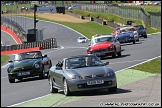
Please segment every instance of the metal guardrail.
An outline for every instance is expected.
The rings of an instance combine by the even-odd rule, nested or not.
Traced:
[[[2,52],[5,51],[10,51],[15,50],[26,49],[30,48],[41,47],[43,49],[57,48],[57,43],[56,38],[52,38],[44,40],[41,41],[31,42],[20,44],[13,45],[9,46],[1,46],[1,50]]]

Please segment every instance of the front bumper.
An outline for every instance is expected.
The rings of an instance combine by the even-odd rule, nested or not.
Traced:
[[[8,73],[8,78],[11,79],[25,78],[30,77],[37,76],[41,74],[42,70],[42,68],[34,70],[31,70],[21,71]]]
[[[109,77],[97,78],[93,79],[79,80],[67,80],[68,86],[69,86],[69,90],[70,92],[79,91],[95,90],[100,89],[106,89],[117,86],[117,83],[116,78],[114,75],[113,77]],[[102,80],[105,82],[102,84],[97,84],[91,85],[87,85],[87,81],[96,81],[97,80]]]
[[[136,39],[132,38],[127,38],[123,39],[119,39],[118,41],[121,43],[127,43],[132,42]]]
[[[109,56],[113,55],[114,51],[114,50],[110,51],[104,51],[92,52],[94,51],[90,52],[87,52],[87,54],[93,54],[99,57]]]

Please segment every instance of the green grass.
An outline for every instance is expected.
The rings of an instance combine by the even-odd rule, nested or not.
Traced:
[[[157,58],[148,62],[144,63],[145,64],[139,65],[138,66],[131,68],[133,69],[147,72],[152,73],[157,73],[161,74],[161,57]]]
[[[1,65],[5,62],[11,58],[7,55],[1,55]]]

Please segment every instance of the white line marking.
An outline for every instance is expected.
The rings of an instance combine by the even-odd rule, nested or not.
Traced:
[[[1,67],[1,68],[5,68],[10,64],[8,63],[6,64]]]
[[[122,69],[118,71],[115,72],[117,72],[127,69],[128,69],[135,66],[142,64],[146,62],[148,62],[159,57],[161,57],[161,54],[160,56],[152,58],[153,59],[148,59],[145,61],[137,64],[129,67],[127,68]],[[50,95],[52,94],[47,94],[47,95],[36,98],[26,101],[19,103],[9,106],[7,107],[12,107],[18,105],[28,102],[30,102],[30,101],[38,99],[46,96]]]
[[[122,69],[118,71],[115,72],[118,72],[131,68],[142,64],[150,61],[155,59],[159,57],[161,57],[161,55],[156,57],[155,57],[151,59],[149,59],[145,61],[132,66]]]
[[[25,103],[38,99],[51,95],[52,94],[49,94],[39,97],[26,101],[15,104],[8,106],[6,107],[11,107]]]
[[[26,101],[19,103],[9,106],[7,107],[12,107],[23,103],[30,102],[30,101],[38,99],[46,96],[47,96],[52,94],[50,94],[36,98]],[[160,56],[150,59],[147,60],[138,64],[128,67],[129,68],[122,69],[118,71],[117,72],[130,68],[144,63],[159,57],[162,57]],[[63,26],[64,26],[78,33],[83,36],[85,36],[80,33],[64,25],[60,24],[58,24]],[[49,22],[49,21],[40,20],[40,21]],[[47,53],[53,52],[54,51],[51,51]],[[28,19],[32,19],[34,18],[30,18]],[[55,22],[51,22],[49,23],[53,23]],[[59,23],[55,23],[57,24]],[[46,52],[45,54],[47,54]],[[161,32],[160,31],[160,33],[161,33]]]
[[[138,60],[126,61],[121,62],[109,63],[111,64],[124,63],[129,62],[133,62],[138,61],[149,60],[147,59],[141,59],[143,60]]]

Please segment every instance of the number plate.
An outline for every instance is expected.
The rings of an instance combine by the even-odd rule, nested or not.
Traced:
[[[18,73],[18,76],[29,75],[31,73],[29,72],[21,72],[23,73]]]
[[[87,85],[94,85],[99,84],[103,84],[105,82],[102,80],[97,80],[93,81],[87,81]]]

